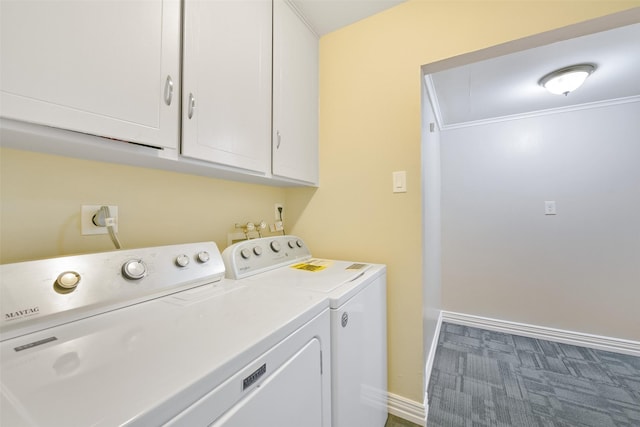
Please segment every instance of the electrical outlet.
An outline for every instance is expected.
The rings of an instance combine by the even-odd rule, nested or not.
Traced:
[[[555,215],[557,214],[556,207],[556,202],[554,201],[545,201],[544,203],[544,207],[545,215]]]
[[[275,220],[279,220],[284,219],[284,209],[283,204],[279,203],[276,203],[274,207],[275,216]],[[282,211],[282,216],[280,213],[279,209],[283,210]]]
[[[107,234],[108,232],[107,227],[96,226],[93,222],[93,217],[103,205],[81,205],[81,234],[86,235]],[[115,219],[114,231],[118,232],[118,207],[110,205],[109,206],[111,217]]]

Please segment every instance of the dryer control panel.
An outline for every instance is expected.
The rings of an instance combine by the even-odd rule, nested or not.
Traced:
[[[194,287],[220,281],[224,276],[224,267],[219,250],[213,241],[172,245],[68,256],[10,264],[0,265],[0,276],[2,280],[2,298],[0,302],[0,341],[114,310]]]
[[[222,256],[225,266],[227,279],[240,279],[311,258],[311,255],[307,247],[299,237],[290,235],[268,237],[248,240],[236,243],[228,247],[223,251]]]

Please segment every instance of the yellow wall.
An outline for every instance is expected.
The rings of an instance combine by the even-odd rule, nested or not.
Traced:
[[[414,0],[327,35],[320,41],[320,156],[321,180],[319,190],[299,189],[288,190],[287,203],[296,220],[293,232],[303,236],[317,256],[358,259],[386,263],[388,267],[389,392],[420,402],[423,398],[422,279],[420,157],[420,66],[429,63],[640,5],[640,2],[590,1],[426,1]],[[398,170],[407,170],[408,193],[392,194],[391,172]]]
[[[227,232],[233,232],[235,223],[265,221],[274,223],[274,203],[285,201],[285,190],[280,188],[232,182],[203,177],[121,165],[75,159],[4,148],[0,152],[0,262],[6,263],[78,253],[115,250],[107,235],[85,236],[80,235],[80,206],[84,204],[104,204],[117,205],[119,209],[119,237],[124,248],[129,248],[214,240],[221,251],[227,245]]]

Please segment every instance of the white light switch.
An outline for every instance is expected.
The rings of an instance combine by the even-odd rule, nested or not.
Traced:
[[[544,202],[545,210],[545,215],[556,215],[556,202],[554,201],[546,201]]]
[[[396,171],[392,173],[393,187],[393,193],[402,193],[407,192],[406,183],[406,171]]]

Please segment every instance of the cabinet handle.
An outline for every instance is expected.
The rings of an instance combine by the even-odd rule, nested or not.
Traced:
[[[168,75],[165,84],[164,99],[167,106],[170,106],[172,101],[173,91],[173,83],[172,79],[170,75]]]
[[[278,149],[280,148],[281,140],[281,135],[279,130],[277,131],[276,132],[276,148]]]
[[[194,111],[195,107],[195,99],[192,93],[189,94],[188,114],[188,119],[191,119],[193,116]]]

